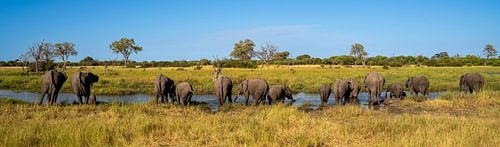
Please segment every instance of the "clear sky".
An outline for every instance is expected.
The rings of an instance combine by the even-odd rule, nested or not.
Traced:
[[[500,49],[500,1],[476,0],[400,0],[384,1],[380,0],[364,1],[304,0],[300,1],[286,0],[248,0],[244,1],[232,0],[164,0],[160,1],[146,0],[137,1],[113,0],[0,0],[0,60],[11,60],[16,58],[34,43],[44,40],[50,42],[61,42],[66,41],[75,43],[79,55],[70,57],[70,61],[78,61],[88,55],[100,60],[123,59],[120,55],[113,54],[109,47],[110,43],[123,37],[134,38],[137,44],[143,47],[145,51],[130,56],[132,60],[196,60],[202,58],[227,57],[235,42],[248,38],[253,40],[259,49],[265,43],[275,44],[282,50],[290,51],[292,57],[305,54],[323,58],[338,55],[348,54],[351,43],[362,43],[370,56],[381,55],[391,56],[400,55],[423,55],[430,56],[441,51],[448,51],[450,55],[461,54],[483,55],[482,50],[485,44],[490,43]]]

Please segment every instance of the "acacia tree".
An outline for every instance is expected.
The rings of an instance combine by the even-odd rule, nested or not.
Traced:
[[[290,53],[291,52],[285,51],[281,52],[278,52],[273,55],[272,59],[275,60],[285,60],[289,57]]]
[[[257,57],[265,62],[265,64],[268,64],[273,58],[278,51],[278,47],[271,44],[267,43],[265,45],[261,47],[261,50],[256,52],[256,55]]]
[[[114,51],[112,52],[117,54],[119,53],[123,55],[124,59],[125,67],[127,67],[130,54],[133,53],[137,53],[143,50],[143,48],[139,46],[136,46],[135,43],[134,39],[123,38],[119,39],[121,40],[115,41],[108,47]]]
[[[230,56],[241,60],[250,60],[254,55],[254,49],[255,45],[253,41],[249,39],[245,39],[245,40],[240,41],[234,45],[234,49],[230,54]]]
[[[66,71],[66,64],[68,60],[69,56],[74,56],[78,54],[78,53],[75,49],[75,44],[67,42],[62,42],[64,43],[57,43],[53,46],[55,46],[55,52],[54,50],[55,55],[57,55],[63,62],[63,70]]]
[[[366,63],[365,59],[368,54],[367,53],[365,50],[364,46],[362,44],[356,43],[352,45],[350,55],[355,56],[357,56],[362,62],[363,67]]]
[[[483,51],[487,59],[489,59],[491,57],[495,57],[497,54],[497,52],[493,45],[489,44],[485,45],[485,47]]]

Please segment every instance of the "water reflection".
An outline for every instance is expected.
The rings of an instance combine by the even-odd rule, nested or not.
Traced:
[[[145,103],[149,101],[152,96],[143,94],[135,94],[133,95],[98,95],[97,98],[98,102],[115,102],[127,104],[134,103]],[[287,99],[285,101],[286,105],[291,105],[295,107],[301,107],[305,105],[311,109],[317,109],[320,105],[319,94],[309,93],[298,93],[293,96],[296,101],[292,103],[292,101]],[[4,90],[0,90],[0,97],[11,98],[21,100],[27,102],[34,103],[40,96],[40,94],[35,92],[20,91]],[[212,109],[216,111],[218,103],[214,95],[194,95],[192,99],[198,102],[207,103]],[[58,97],[58,103],[64,103],[68,104],[73,103],[77,101],[75,95],[71,93],[60,93]],[[369,108],[367,104],[368,104],[368,93],[360,93],[359,96],[360,107],[365,108]],[[333,95],[330,95],[327,105],[335,105],[335,99]],[[430,93],[428,98],[432,99],[440,95],[437,92],[435,93]],[[236,102],[239,103],[243,103],[243,99],[240,95]],[[372,108],[378,109],[385,106],[383,105],[376,107]],[[251,105],[251,99],[250,102]]]

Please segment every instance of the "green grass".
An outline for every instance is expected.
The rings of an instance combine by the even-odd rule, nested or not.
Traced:
[[[305,111],[292,107],[286,107],[282,105],[272,106],[247,107],[238,105],[234,106],[224,106],[219,113],[213,113],[205,106],[184,107],[173,105],[161,105],[139,104],[130,105],[108,104],[93,106],[78,106],[74,105],[64,106],[41,107],[5,99],[0,99],[0,145],[5,146],[126,146],[161,146],[165,145],[186,146],[208,145],[213,146],[322,146],[353,145],[362,146],[497,146],[500,142],[500,92],[494,91],[488,91],[475,95],[467,95],[456,93],[447,93],[435,100],[417,102],[411,99],[395,101],[389,106],[379,111],[363,109],[356,106],[328,107],[312,111]]]
[[[369,72],[378,72],[383,74],[386,79],[386,85],[395,82],[404,83],[409,76],[424,75],[430,79],[430,91],[458,91],[458,86],[460,76],[465,73],[472,72],[477,72],[483,75],[486,82],[485,89],[490,90],[500,90],[500,67],[409,67],[391,68],[386,70],[381,67],[359,67],[347,68],[334,66],[330,67],[320,68],[320,66],[281,66],[277,68],[273,65],[268,67],[253,69],[244,69],[232,68],[224,69],[222,75],[232,77],[235,86],[234,91],[238,90],[238,84],[245,79],[254,78],[262,78],[267,80],[270,85],[279,84],[287,84],[296,92],[316,93],[322,84],[332,84],[336,79],[343,78],[357,78],[361,83],[365,74]],[[89,67],[88,70],[93,72],[100,76],[100,81],[94,85],[93,93],[109,95],[139,93],[151,94],[153,89],[153,83],[155,76],[161,73],[173,79],[177,82],[188,81],[192,84],[196,94],[213,94],[212,79],[212,67],[206,66],[199,70],[195,70],[191,67],[180,70],[176,68],[158,68],[136,69],[124,69],[120,67],[109,67],[107,73],[104,73],[103,67]],[[0,88],[5,89],[39,91],[40,74],[27,77],[21,75],[22,71],[21,68],[0,68]],[[69,79],[63,87],[63,92],[71,92]],[[68,72],[68,77],[79,69],[76,67],[71,67]]]

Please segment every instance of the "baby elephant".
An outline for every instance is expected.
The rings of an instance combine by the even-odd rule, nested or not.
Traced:
[[[175,87],[176,95],[177,99],[177,103],[183,105],[189,105],[191,103],[191,99],[193,95],[193,89],[190,83],[186,82],[184,82],[177,84]]]
[[[329,86],[325,84],[323,84],[320,88],[320,95],[321,105],[326,105],[330,95],[331,94],[331,90]]]
[[[292,91],[288,86],[280,85],[273,85],[275,86],[271,86],[268,92],[268,97],[267,95],[269,105],[271,105],[273,101],[276,102],[280,102],[284,103],[285,101],[285,97],[293,101],[295,101],[292,96],[293,92]]]
[[[389,98],[391,98],[391,100],[394,96],[394,98],[398,98],[403,99],[404,93],[404,88],[402,84],[400,83],[392,83],[394,84],[390,84],[387,88],[385,95],[385,99],[387,99],[387,92],[390,92]]]

